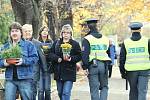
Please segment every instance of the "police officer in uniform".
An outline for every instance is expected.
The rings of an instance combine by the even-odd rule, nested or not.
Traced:
[[[91,99],[92,100],[107,100],[108,90],[108,66],[107,66],[109,61],[110,63],[110,58],[109,58],[107,53],[105,52],[108,50],[109,42],[108,38],[103,35],[102,34],[98,32],[97,25],[96,25],[98,20],[94,18],[93,18],[86,20],[87,25],[90,30],[88,34],[89,35],[86,35],[82,41],[82,56],[83,68],[88,76],[90,89]],[[99,94],[99,90],[100,88],[100,92]]]
[[[131,37],[125,40],[121,47],[120,58],[120,65],[121,73],[124,78],[126,77],[129,82],[130,87],[129,100],[146,100],[146,96],[148,88],[148,78],[150,71],[150,58],[149,60],[150,52],[150,40],[147,38],[141,35],[141,28],[143,25],[142,23],[138,22],[132,22],[129,26],[131,29],[131,33],[132,33]]]

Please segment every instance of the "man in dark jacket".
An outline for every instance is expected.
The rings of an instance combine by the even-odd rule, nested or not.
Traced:
[[[47,66],[46,59],[43,52],[41,48],[41,42],[40,42],[32,37],[33,29],[32,30],[32,25],[30,24],[26,24],[22,26],[23,34],[23,38],[32,42],[35,46],[37,50],[37,52],[39,56],[39,60],[38,61],[34,66],[34,71],[33,69],[34,76],[33,81],[34,79],[33,86],[33,98],[34,96],[33,100],[36,100],[37,88],[37,82],[39,81],[40,75],[40,69],[44,71],[46,73],[48,71]],[[50,88],[49,91],[47,95],[49,95],[49,98],[50,98]],[[47,99],[49,100],[51,99],[49,99]]]
[[[129,100],[146,100],[146,96],[148,88],[148,81],[149,77],[148,77],[150,73],[150,62],[149,58],[150,54],[150,40],[147,38],[141,35],[141,28],[143,25],[142,23],[138,22],[134,22],[129,25],[129,26],[131,29],[131,33],[132,33],[131,37],[125,40],[121,47],[120,58],[120,65],[121,73],[123,78],[127,78],[127,79],[129,82],[130,87]]]
[[[5,100],[16,100],[16,94],[17,88],[23,100],[33,100],[33,93],[32,89],[33,77],[33,65],[37,63],[38,59],[38,54],[36,49],[34,45],[29,41],[24,40],[22,37],[22,26],[17,22],[15,22],[10,25],[10,31],[9,29],[11,41],[7,42],[1,49],[2,50],[6,50],[12,46],[15,47],[17,44],[21,49],[21,58],[17,59],[17,62],[12,64],[8,63],[5,58],[0,58],[0,67],[2,67],[6,68],[5,77]]]

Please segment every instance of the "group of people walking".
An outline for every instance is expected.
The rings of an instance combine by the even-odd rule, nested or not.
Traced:
[[[48,34],[49,29],[45,26],[41,28],[39,32],[39,38],[35,40],[32,36],[33,32],[32,25],[28,24],[22,26],[17,22],[15,22],[10,25],[9,32],[10,40],[5,44],[1,47],[1,52],[7,50],[7,49],[17,45],[21,48],[21,58],[17,58],[16,63],[14,64],[9,64],[6,59],[1,58],[0,60],[0,64],[1,68],[6,68],[5,77],[6,82],[5,83],[5,100],[16,100],[16,92],[18,91],[20,95],[22,100],[36,100],[37,92],[38,94],[38,100],[51,100],[51,79],[52,67],[53,65],[54,78],[56,81],[57,86],[58,94],[61,100],[68,100],[70,99],[71,91],[73,84],[76,80],[76,63],[80,61],[81,59],[81,50],[78,42],[74,41],[72,35],[73,37],[73,31],[70,25],[68,24],[63,26],[61,31],[60,34],[60,38],[57,40],[53,42]],[[67,43],[71,45],[71,48],[68,55],[64,55],[63,52],[62,44],[67,44]]]
[[[38,39],[34,39],[32,35],[33,33],[32,25],[26,24],[22,26],[17,22],[12,23],[9,28],[9,32],[10,40],[5,44],[1,47],[1,51],[6,50],[12,46],[20,45],[19,46],[21,49],[21,57],[17,59],[16,64],[9,64],[6,59],[0,58],[0,68],[6,68],[5,77],[5,100],[16,100],[16,91],[19,91],[22,100],[35,100],[38,92],[38,100],[51,100],[51,72],[55,73],[54,74],[54,80],[56,80],[57,89],[60,100],[70,100],[71,92],[73,84],[76,80],[76,71],[77,73],[76,64],[80,61],[82,61],[82,67],[89,80],[89,84],[91,97],[91,100],[107,100],[108,92],[108,77],[111,77],[112,67],[114,65],[115,53],[115,48],[112,44],[107,37],[100,33],[97,28],[97,19],[92,18],[85,21],[87,25],[89,30],[86,36],[82,40],[82,44],[81,49],[78,42],[74,40],[73,35],[73,31],[72,27],[68,24],[64,25],[60,33],[60,38],[53,42],[48,33],[49,29],[45,26],[41,27]],[[129,100],[146,100],[147,89],[148,83],[148,77],[150,73],[150,62],[149,58],[150,54],[150,40],[147,38],[141,35],[140,31],[143,23],[136,22],[129,25],[130,26],[132,34],[131,38],[125,40],[121,47],[120,60],[120,65],[121,75],[129,81],[130,91]],[[109,76],[108,73],[108,68],[109,70]]]

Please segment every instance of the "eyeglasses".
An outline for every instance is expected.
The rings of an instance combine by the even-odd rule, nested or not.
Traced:
[[[71,34],[71,32],[61,32],[67,34]]]

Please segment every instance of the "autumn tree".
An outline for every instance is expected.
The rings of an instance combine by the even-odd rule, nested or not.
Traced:
[[[57,16],[56,18],[57,14],[55,14],[56,10],[52,1],[43,1],[42,4],[42,11],[43,19],[42,17],[43,21],[43,25],[44,25],[48,26],[49,30],[49,33],[52,38],[52,40],[55,40],[56,38],[56,28],[57,30],[56,24],[56,20]]]
[[[73,23],[76,36],[79,36],[80,30],[80,26],[79,24],[86,19],[90,17],[94,17],[98,19],[99,19],[98,27],[99,29],[102,33],[107,35],[112,34],[126,34],[122,36],[128,36],[129,31],[128,30],[128,24],[132,21],[140,21],[144,23],[150,21],[150,12],[149,14],[150,8],[150,4],[149,0],[127,0],[129,1],[123,0],[74,0],[75,4],[76,3],[73,7]],[[146,35],[148,35],[147,33]]]
[[[80,24],[86,20],[87,19],[93,17],[98,19],[99,20],[98,25],[99,32],[100,30],[101,32],[103,28],[106,24],[110,23],[113,18],[116,17],[115,11],[116,13],[116,11],[112,9],[113,7],[112,2],[108,0],[109,1],[101,0],[102,1],[98,0],[83,0],[79,1],[77,2],[79,3],[75,2],[78,4],[74,5],[73,10],[74,21],[73,24],[74,22],[74,27],[75,33],[80,33]]]
[[[112,34],[112,35],[116,34],[120,35],[127,36],[129,32],[128,28],[128,24],[132,21],[139,21],[143,22],[146,27],[146,28],[143,29],[146,30],[144,34],[148,36],[147,32],[148,32],[148,25],[150,24],[146,24],[150,21],[150,4],[149,0],[29,0],[30,1],[34,1],[37,6],[37,8],[41,7],[40,10],[40,14],[44,13],[44,14],[49,16],[48,19],[49,25],[48,23],[51,32],[49,33],[51,34],[53,39],[55,38],[55,35],[58,35],[60,31],[62,26],[67,23],[71,24],[73,26],[75,38],[80,36],[81,29],[81,25],[80,24],[86,19],[92,17],[99,19],[98,27],[100,31],[104,34],[108,35]],[[5,1],[9,2],[9,0],[1,0],[0,3],[0,8],[4,7],[3,8],[9,7],[7,9],[11,8],[9,4],[9,6],[3,5],[6,3]],[[39,24],[42,23],[43,18],[41,16],[39,19]],[[41,5],[41,3],[46,1],[50,2],[43,5]],[[3,10],[1,10],[0,14],[3,13],[4,14]],[[26,0],[17,0],[18,1],[28,1]],[[46,8],[49,11],[45,13]],[[15,0],[11,0],[14,2]],[[2,17],[4,18],[6,18],[7,17]],[[0,18],[3,20],[5,19]]]

